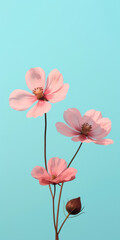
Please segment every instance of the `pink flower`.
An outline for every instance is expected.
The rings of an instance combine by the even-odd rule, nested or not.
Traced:
[[[24,90],[22,90],[18,89],[13,91],[10,95],[9,103],[10,103],[11,108],[12,108],[19,111],[23,111],[27,109],[34,103],[37,101],[37,103],[28,111],[27,116],[28,117],[32,117],[37,118],[35,117],[41,116],[49,111],[52,105],[48,102],[55,103],[61,101],[65,98],[68,91],[69,85],[67,84],[63,84],[63,77],[61,73],[56,69],[52,70],[49,75],[47,79],[47,83],[45,88],[45,73],[43,69],[38,67],[35,68],[31,68],[26,74],[26,83],[28,87],[32,92],[32,94]]]
[[[32,171],[31,174],[34,178],[38,179],[40,184],[43,185],[56,184],[65,182],[70,181],[74,179],[77,172],[77,170],[73,168],[67,168],[67,162],[63,159],[61,159],[57,157],[49,159],[48,164],[48,171],[47,173],[46,169],[40,166],[36,166]]]
[[[65,124],[61,122],[56,123],[56,125],[57,131],[66,136],[71,137],[72,137],[72,141],[78,142],[78,141],[90,143],[91,142],[93,142],[97,144],[105,145],[112,144],[113,142],[113,140],[109,139],[102,139],[108,135],[111,129],[111,121],[107,118],[103,118],[101,112],[93,110],[91,110],[87,111],[83,117],[81,115],[78,109],[74,108],[72,108],[65,111],[63,116],[66,123],[71,127],[69,127]]]

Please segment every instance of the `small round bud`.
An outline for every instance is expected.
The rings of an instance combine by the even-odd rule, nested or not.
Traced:
[[[81,209],[81,204],[80,197],[73,199],[67,202],[66,207],[67,212],[72,215],[76,215],[76,214],[80,213]]]

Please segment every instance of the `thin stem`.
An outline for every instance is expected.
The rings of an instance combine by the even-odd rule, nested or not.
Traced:
[[[59,234],[64,224],[68,218],[70,214],[69,212],[68,214],[63,222],[60,227],[58,233]]]
[[[44,157],[45,167],[48,172],[47,168],[47,164],[46,151],[46,140],[47,126],[47,115],[45,112],[45,125],[44,138]],[[53,196],[50,184],[49,187],[51,193],[51,196]]]
[[[63,185],[63,183],[62,183],[59,196],[58,205],[57,212],[56,225],[56,230],[58,227],[58,221],[59,213],[60,203],[62,191]]]
[[[52,192],[50,184],[49,186],[50,192],[52,197],[53,197],[53,193]]]
[[[56,230],[58,227],[58,221],[59,213],[60,203],[62,191],[63,185],[63,183],[62,183],[59,196],[58,205],[57,212],[56,225]],[[80,149],[82,145],[82,144],[81,142],[76,152],[68,165],[67,168],[69,168],[69,167],[73,161]]]
[[[55,231],[55,239],[58,240],[59,240],[56,226],[55,221],[55,206],[54,202],[56,191],[56,185],[54,183],[54,193],[52,197],[53,203],[53,219]]]
[[[53,219],[55,231],[56,231],[55,218],[55,206],[54,201],[56,190],[56,185],[54,185],[54,193],[52,197],[53,207]]]
[[[46,152],[46,139],[47,125],[47,114],[45,112],[45,125],[44,138],[44,155],[45,167],[47,171],[47,165]]]
[[[82,145],[82,142],[81,142],[76,152],[71,160],[68,165],[67,168],[69,168],[69,167],[73,161],[76,156]]]
[[[54,201],[56,190],[56,185],[54,185],[54,193],[52,193],[52,190],[50,184],[49,186],[50,192],[52,197],[53,207],[53,219],[55,231],[55,234],[56,240],[60,240],[58,238],[57,227],[56,229],[55,218],[55,206]],[[45,124],[44,139],[44,159],[46,171],[48,171],[47,166],[46,150],[46,140],[47,126],[47,115],[45,112]]]

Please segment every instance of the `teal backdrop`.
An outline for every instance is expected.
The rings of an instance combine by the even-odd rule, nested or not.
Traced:
[[[108,137],[114,140],[114,145],[102,146],[91,143],[83,145],[72,166],[77,168],[78,172],[74,181],[65,184],[63,190],[59,223],[60,224],[64,218],[63,206],[69,199],[81,196],[82,205],[85,207],[85,214],[78,217],[69,219],[62,230],[60,236],[60,240],[71,240],[75,239],[90,240],[116,240],[120,239],[120,124],[119,120],[120,116],[119,90],[120,88],[120,0],[73,0],[40,0],[28,1],[6,0],[1,2],[0,11],[0,30],[1,34],[0,41],[0,84],[1,88],[0,95],[1,99],[0,104],[1,113],[0,122],[1,131],[0,144],[1,148],[0,155],[0,225],[0,240],[13,240],[54,239],[54,231],[52,219],[52,203],[50,194],[47,186],[40,186],[38,182],[31,176],[31,171],[34,166],[39,165],[44,166],[43,155],[44,116],[36,119],[26,117],[26,111],[22,112],[15,111],[9,107],[9,95],[15,89],[24,89],[29,91],[25,82],[25,73],[32,67],[40,67],[44,69],[47,76],[52,69],[57,68],[63,75],[65,83],[69,83],[70,87],[69,91],[65,100],[59,103],[53,104],[48,116],[47,147],[47,159],[56,156],[64,159],[69,162],[79,145],[79,143],[72,142],[69,138],[59,134],[56,130],[55,125],[56,121],[63,121],[63,114],[64,110],[74,107],[78,108],[83,115],[87,110],[92,109],[101,111],[104,117],[110,118],[112,122],[112,129]]]

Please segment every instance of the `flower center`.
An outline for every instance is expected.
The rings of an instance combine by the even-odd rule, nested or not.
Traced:
[[[39,87],[38,88],[34,88],[33,93],[37,98],[39,100],[44,97],[43,88]]]
[[[52,175],[52,180],[53,180],[57,177],[55,175]]]
[[[82,125],[81,134],[83,134],[87,136],[90,131],[91,131],[92,127],[92,126],[87,123],[85,123]]]

